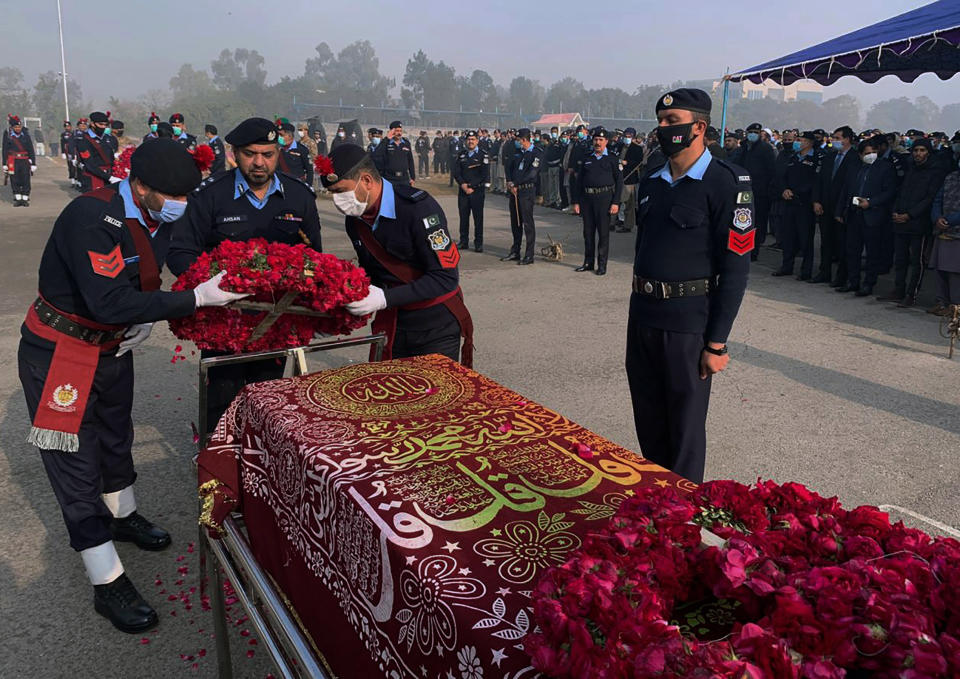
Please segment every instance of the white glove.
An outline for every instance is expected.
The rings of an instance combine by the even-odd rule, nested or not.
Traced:
[[[344,306],[348,312],[354,315],[359,316],[367,315],[386,308],[387,306],[384,292],[381,288],[371,285],[367,296],[362,300],[350,303]]]
[[[208,306],[224,306],[238,300],[250,296],[246,293],[235,293],[220,289],[219,284],[227,272],[222,271],[212,278],[198,285],[194,290],[197,308]]]
[[[67,159],[67,155],[64,153],[62,153],[61,156],[62,159]]]
[[[30,171],[32,176],[35,173],[36,169],[37,169],[35,165],[31,165],[31,169]]]
[[[128,352],[146,340],[151,334],[153,323],[146,323],[131,325],[124,334],[125,339],[119,345],[116,356],[119,357]]]
[[[10,170],[8,166],[5,165],[3,169],[6,174],[10,174]]]
[[[109,180],[110,183],[112,184],[121,182],[124,179],[115,176],[111,176]]]

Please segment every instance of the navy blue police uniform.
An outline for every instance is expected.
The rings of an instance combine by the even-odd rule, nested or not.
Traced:
[[[507,198],[510,212],[511,228],[513,240],[509,254],[503,260],[518,260],[518,264],[530,264],[534,263],[535,235],[534,206],[538,181],[543,160],[543,149],[531,143],[527,149],[518,148],[515,154],[510,157],[510,162],[506,169],[508,180],[516,190],[515,194],[508,192]],[[517,139],[530,140],[530,129],[518,129]],[[522,240],[526,237],[526,247],[522,257],[520,256]]]
[[[483,213],[486,189],[490,181],[490,161],[489,154],[478,146],[473,150],[465,149],[458,154],[454,167],[454,175],[458,188],[459,232],[459,248],[465,251],[469,246],[469,220],[472,213],[474,222],[474,247],[477,252],[483,252]],[[472,191],[468,194],[464,189],[464,184]],[[474,132],[467,132],[466,136],[475,136]]]
[[[207,142],[214,154],[214,159],[210,169],[210,174],[213,175],[226,170],[226,151],[224,143],[219,135],[216,127],[208,124],[207,131],[214,135]]]
[[[94,123],[110,124],[106,114],[99,112],[93,112],[89,118],[90,127],[76,140],[76,152],[81,173],[82,190],[87,191],[101,187],[109,183],[112,176],[114,153],[112,145],[104,138],[104,134],[95,134]]]
[[[292,245],[305,244],[318,251],[322,251],[321,228],[313,189],[295,177],[277,171],[271,179],[268,191],[262,200],[255,196],[238,168],[207,177],[189,198],[186,214],[177,222],[167,260],[170,270],[178,276],[189,268],[201,253],[210,251],[225,240],[244,241],[255,238]],[[211,368],[209,372],[207,430],[212,431],[220,417],[245,384],[283,377],[283,366],[271,360]],[[276,143],[277,135],[275,123],[263,118],[252,118],[242,122],[225,137],[226,142],[238,148],[252,144]],[[223,353],[204,349],[202,356],[215,356]]]
[[[374,163],[378,171],[385,178],[394,183],[409,182],[416,179],[416,174],[412,148],[409,141],[404,137],[397,141],[392,137],[379,143],[371,154]],[[390,123],[391,130],[402,125],[398,120]]]
[[[594,264],[596,260],[596,275],[605,275],[609,253],[610,209],[612,205],[619,205],[623,187],[623,177],[619,155],[605,148],[599,156],[591,150],[588,155],[580,157],[577,172],[578,180],[575,184],[574,203],[578,204],[583,223],[584,249],[584,263],[575,271],[594,271]],[[609,138],[606,129],[600,128],[594,132],[594,138]]]
[[[708,342],[726,343],[745,292],[755,235],[750,177],[745,170],[713,157],[706,149],[684,176],[673,180],[669,163],[647,171],[637,188],[637,237],[628,323],[626,367],[639,443],[643,456],[697,483],[703,480],[706,446],[705,424],[712,378],[700,379],[700,360]],[[668,93],[658,103],[657,110],[678,108],[710,113],[710,98],[704,91],[683,89]],[[668,134],[679,134],[670,128],[661,127]]]
[[[814,193],[821,169],[822,159],[822,152],[815,147],[803,155],[798,152],[789,157],[782,181],[775,187],[775,194],[783,198],[783,215],[781,225],[780,240],[783,248],[781,268],[773,272],[774,276],[792,275],[796,258],[799,254],[802,258],[799,279],[808,280],[812,277],[815,215],[813,211]],[[810,140],[814,139],[812,132],[804,132],[801,136]],[[787,200],[782,194],[789,189],[793,197]]]
[[[15,117],[10,117],[11,129],[4,134],[2,142],[2,164],[10,176],[10,182],[14,199],[14,206],[25,206],[29,204],[29,196],[31,192],[31,180],[32,168],[36,166],[34,146],[29,133],[22,126],[19,134],[12,130],[13,124],[20,124],[20,120]]]

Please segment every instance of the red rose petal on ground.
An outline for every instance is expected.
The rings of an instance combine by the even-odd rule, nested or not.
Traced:
[[[240,635],[244,637],[248,637],[250,635],[250,631],[247,629],[243,629],[242,631],[241,629]]]
[[[140,645],[145,645],[150,643],[150,639],[145,637],[143,638],[141,638],[139,642]]]
[[[255,654],[255,651],[252,649],[247,651],[246,656],[248,658],[253,658]]]
[[[199,648],[197,655],[201,658],[205,657],[206,653],[206,649],[205,648],[201,648],[200,650]]]
[[[180,353],[184,350],[183,349],[182,345],[176,345],[174,349],[175,353]]]
[[[258,643],[257,639],[253,638],[249,640],[248,644],[252,646],[258,645]]]

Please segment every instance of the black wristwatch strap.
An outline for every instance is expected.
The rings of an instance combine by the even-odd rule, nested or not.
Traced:
[[[726,345],[719,349],[714,348],[709,346],[710,345],[705,345],[703,350],[718,356],[722,356],[728,354],[728,349]]]

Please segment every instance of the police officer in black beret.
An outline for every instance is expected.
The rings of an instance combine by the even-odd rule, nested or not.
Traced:
[[[516,261],[521,265],[534,264],[535,238],[534,205],[536,198],[536,189],[543,160],[543,150],[531,142],[531,131],[527,128],[522,128],[517,131],[514,141],[516,153],[509,158],[509,163],[506,168],[508,192],[507,196],[510,213],[513,241],[510,252],[501,261]],[[522,259],[520,253],[522,240],[526,236],[526,247]]]
[[[647,170],[638,188],[637,226],[638,231],[628,326],[626,366],[641,452],[645,457],[697,483],[703,480],[706,445],[705,425],[712,375],[725,369],[729,360],[726,343],[744,294],[755,236],[750,178],[743,169],[711,156],[703,139],[710,123],[711,99],[705,91],[684,88],[664,94],[655,105],[660,126],[656,130],[660,148],[669,161]]]
[[[226,169],[226,151],[224,143],[219,134],[218,129],[215,125],[207,124],[203,130],[207,139],[207,143],[214,153],[214,160],[211,166],[210,171],[211,176]]]
[[[380,142],[371,154],[373,161],[381,175],[395,183],[406,183],[413,185],[416,175],[412,148],[410,142],[403,135],[403,129],[402,122],[398,120],[390,123],[388,140]]]
[[[771,273],[774,277],[792,276],[797,255],[803,256],[798,280],[810,280],[812,276],[815,215],[814,210],[814,195],[824,155],[819,148],[815,132],[805,131],[794,142],[794,153],[790,156],[783,174],[776,178],[774,193],[783,200],[783,212],[779,237],[783,247],[781,268]]]
[[[347,310],[356,315],[376,314],[372,329],[388,336],[384,359],[439,353],[472,368],[472,321],[459,286],[459,251],[449,232],[443,210],[434,198],[404,182],[394,183],[381,177],[371,157],[358,146],[344,143],[331,153],[327,170],[320,173],[321,184],[331,192],[336,208],[346,216],[345,227],[357,253],[359,263],[373,281],[366,299],[346,305]]]
[[[596,275],[605,276],[608,257],[611,215],[618,214],[621,194],[623,190],[623,178],[619,156],[607,150],[609,133],[601,127],[593,131],[593,152],[580,158],[572,205],[574,214],[582,215],[585,254],[583,264],[574,270],[578,272],[593,271],[596,254]]]
[[[280,170],[299,179],[311,187],[313,186],[313,163],[308,149],[304,145],[297,143],[295,135],[295,128],[293,124],[284,120],[278,124],[278,143],[280,147],[279,166]]]
[[[490,166],[488,153],[478,147],[478,136],[476,131],[468,130],[464,132],[466,147],[460,152],[455,160],[453,169],[455,180],[458,186],[458,204],[460,220],[459,248],[466,251],[469,247],[469,224],[470,214],[473,214],[475,231],[474,248],[476,252],[483,252],[483,211],[485,199],[485,193],[490,181]]]
[[[160,117],[153,111],[148,118],[148,125],[150,132],[143,137],[143,141],[147,141],[149,139],[154,139],[159,138],[157,132],[158,126],[161,121]]]
[[[81,171],[81,187],[83,191],[87,191],[99,188],[111,182],[114,159],[114,151],[112,145],[107,141],[105,132],[109,124],[109,118],[105,113],[99,111],[89,114],[89,126],[85,133],[78,137],[75,146],[78,162],[78,167]]]
[[[186,271],[202,252],[209,251],[225,240],[238,241],[260,238],[292,245],[304,243],[322,252],[320,225],[314,190],[298,178],[277,170],[281,154],[276,123],[263,118],[251,118],[242,122],[224,138],[233,148],[237,168],[207,177],[189,198],[185,217],[176,224],[167,263],[176,276]],[[272,360],[211,368],[209,372],[207,427],[211,431],[244,384],[282,377],[283,366]],[[203,356],[221,355],[204,349]]]
[[[196,136],[186,133],[185,117],[180,113],[175,113],[170,116],[168,121],[172,128],[174,139],[186,147],[188,151],[192,152],[196,149],[197,143]]]
[[[382,130],[375,127],[368,128],[368,138],[367,153],[373,153],[382,141]]]
[[[132,349],[147,339],[155,321],[191,315],[197,307],[223,305],[244,296],[218,289],[223,273],[190,291],[161,292],[159,272],[170,240],[172,223],[184,211],[186,196],[200,181],[201,175],[188,151],[173,140],[156,140],[142,145],[132,154],[130,178],[74,198],[56,220],[40,261],[39,295],[27,312],[18,354],[19,374],[33,426],[27,441],[39,447],[41,458],[61,509],[72,547],[79,552],[94,590],[94,608],[120,630],[133,634],[158,624],[157,613],[144,601],[124,572],[113,541],[133,542],[139,548],[152,551],[166,548],[172,542],[168,533],[138,513],[132,485],[137,477],[132,457],[134,376]]]

